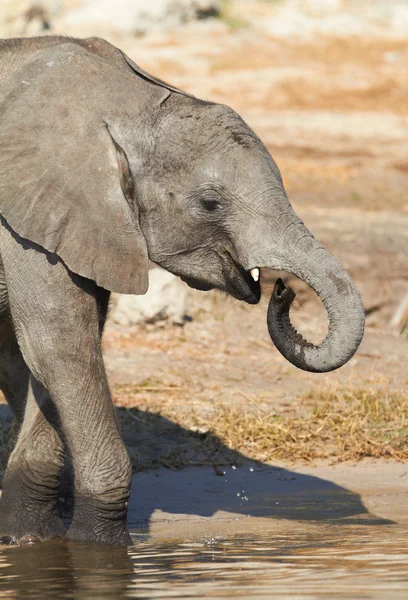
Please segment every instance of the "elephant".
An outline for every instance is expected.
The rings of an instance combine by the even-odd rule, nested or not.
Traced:
[[[100,38],[43,37],[0,40],[0,387],[20,425],[17,441],[6,468],[0,505],[0,538],[3,543],[24,544],[65,536],[69,539],[120,545],[131,543],[126,519],[132,469],[118,428],[103,363],[101,340],[111,292],[142,295],[147,291],[149,259],[199,290],[219,289],[244,302],[255,305],[261,298],[260,267],[284,270],[304,280],[320,297],[328,313],[329,331],[321,345],[310,344],[292,326],[288,313],[295,293],[278,279],[269,302],[267,321],[270,337],[280,352],[298,368],[322,373],[340,367],[353,356],[364,334],[364,313],[360,296],[350,276],[308,230],[290,205],[278,168],[265,146],[238,114],[228,106],[199,99],[148,74],[119,49]],[[74,476],[74,508],[68,531],[56,512],[61,469],[67,454],[71,457]]]

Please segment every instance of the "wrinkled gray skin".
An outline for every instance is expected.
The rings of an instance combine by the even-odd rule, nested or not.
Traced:
[[[292,272],[310,285],[320,296],[329,314],[329,335],[319,347],[308,344],[291,326],[288,314],[293,292],[278,281],[270,302],[267,321],[271,337],[284,356],[302,369],[319,372],[336,369],[355,353],[363,333],[363,310],[354,283],[338,263],[313,237],[293,211],[286,196],[278,168],[259,139],[233,110],[223,105],[200,101],[149,76],[117,49],[100,39],[77,40],[52,37],[0,41],[0,359],[0,386],[22,427],[7,469],[0,506],[0,536],[5,543],[25,543],[66,534],[56,511],[60,472],[67,449],[72,456],[75,481],[75,507],[68,537],[122,545],[129,542],[126,517],[131,475],[130,462],[119,433],[105,375],[100,342],[110,291],[144,294],[148,286],[148,258],[200,289],[218,288],[247,303],[258,303],[261,288],[248,271],[263,266]]]

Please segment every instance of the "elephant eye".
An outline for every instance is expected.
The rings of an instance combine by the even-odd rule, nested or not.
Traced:
[[[202,198],[201,201],[202,206],[208,211],[211,212],[215,211],[220,205],[219,201],[213,198]]]

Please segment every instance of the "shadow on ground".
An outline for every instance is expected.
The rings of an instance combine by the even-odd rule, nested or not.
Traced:
[[[132,422],[129,422],[127,409],[119,408],[118,415],[126,445],[140,470],[133,478],[131,499],[129,505],[129,525],[132,532],[148,532],[153,523],[164,533],[169,534],[198,523],[201,527],[213,520],[226,521],[248,516],[267,519],[363,525],[391,524],[389,520],[376,517],[367,510],[358,494],[323,478],[248,459],[245,455],[229,448],[216,436],[210,433],[195,434],[159,415],[132,409]],[[180,466],[165,468],[164,464]],[[142,470],[148,465],[150,470]]]

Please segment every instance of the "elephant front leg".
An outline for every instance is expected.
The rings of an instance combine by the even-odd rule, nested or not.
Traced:
[[[96,350],[95,363],[90,369],[89,361],[81,355],[81,349],[77,346],[75,360],[65,362],[65,374],[46,358],[47,352],[43,348],[42,359],[46,367],[47,379],[58,415],[55,419],[63,432],[64,440],[71,452],[74,475],[74,507],[72,521],[68,531],[68,539],[93,541],[112,544],[127,544],[131,542],[127,527],[127,505],[130,491],[131,473],[130,461],[119,432],[104,372],[100,350]],[[5,541],[16,543],[27,543],[33,540],[45,540],[64,533],[64,529],[57,515],[56,509],[59,487],[59,476],[64,458],[62,443],[57,433],[36,405],[38,414],[35,419],[28,416],[28,404],[22,431],[7,470],[2,504],[7,521]],[[91,370],[86,373],[80,371],[85,365]]]
[[[93,541],[112,544],[127,544],[131,542],[127,526],[127,510],[132,472],[129,457],[120,435],[107,383],[99,350],[95,363],[89,373],[70,383],[70,393],[68,399],[65,394],[58,399],[57,404],[65,437],[72,456],[74,476],[74,504],[73,517],[68,533],[69,539]],[[54,389],[54,397],[58,396],[58,390]]]
[[[42,360],[34,360],[36,370],[41,364],[41,373],[37,373],[46,383],[56,407],[64,440],[71,453],[74,476],[74,507],[72,521],[68,531],[68,539],[114,544],[127,544],[131,542],[127,527],[127,505],[130,492],[131,474],[130,461],[119,432],[105,374],[98,334],[97,318],[92,328],[86,325],[93,322],[92,314],[75,324],[78,313],[87,307],[79,305],[68,330],[56,326],[46,335],[25,329],[26,341],[22,341],[23,346],[30,346],[30,352]],[[61,351],[64,347],[64,359],[60,361],[58,357]]]
[[[21,544],[47,540],[65,535],[65,527],[57,515],[56,508],[58,495],[59,475],[64,459],[64,445],[52,423],[55,419],[55,410],[45,389],[31,377],[26,403],[25,415],[15,449],[10,458],[3,482],[3,491],[0,503],[0,543]]]
[[[68,533],[69,540],[85,540],[111,544],[131,544],[127,526],[127,511],[132,472],[130,460],[120,434],[106,379],[99,346],[94,357],[95,363],[88,374],[76,381],[69,400],[60,398],[59,409],[64,432],[72,457],[74,476],[74,504],[73,517]]]

